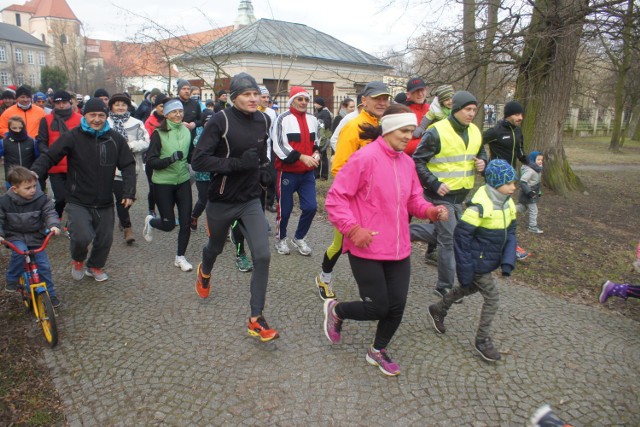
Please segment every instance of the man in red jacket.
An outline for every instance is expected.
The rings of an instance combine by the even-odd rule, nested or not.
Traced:
[[[71,101],[72,98],[70,93],[60,90],[53,95],[54,109],[40,121],[38,134],[36,138],[38,142],[47,147],[51,147],[58,139],[63,134],[80,125],[82,115],[72,110]],[[54,206],[59,218],[61,218],[66,204],[66,200],[67,196],[65,187],[67,178],[67,157],[65,156],[59,163],[49,169],[48,174],[54,195],[55,204]]]
[[[427,91],[427,86],[425,81],[419,77],[414,77],[408,80],[406,90],[407,101],[404,103],[415,113],[418,123],[421,123],[422,119],[429,110],[430,105],[426,103]],[[421,135],[416,135],[414,132],[414,135],[407,145],[404,151],[410,156],[414,153],[421,140]]]

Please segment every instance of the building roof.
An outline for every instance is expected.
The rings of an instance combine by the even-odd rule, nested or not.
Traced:
[[[14,4],[2,9],[32,14],[35,17],[50,17],[74,20],[79,20],[65,0],[29,0],[23,5]]]
[[[48,48],[47,44],[43,42],[39,39],[31,35],[20,28],[16,26],[9,24],[4,23],[0,23],[0,40],[6,40],[17,43],[39,46],[39,47]]]
[[[186,60],[204,56],[215,57],[247,53],[292,57],[341,63],[389,68],[394,68],[383,61],[361,50],[347,44],[333,37],[303,24],[267,19],[261,19],[252,24],[232,32],[200,48],[196,48],[188,54],[182,55],[181,59]]]

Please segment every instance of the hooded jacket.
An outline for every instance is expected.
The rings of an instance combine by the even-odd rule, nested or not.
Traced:
[[[4,161],[5,177],[7,177],[10,166],[18,165],[30,168],[43,150],[43,147],[27,135],[24,129],[22,135],[13,135],[13,132],[8,132],[0,142],[0,157],[4,157]]]
[[[9,241],[22,241],[30,248],[37,248],[42,244],[46,236],[45,230],[55,226],[60,228],[60,221],[56,212],[52,201],[39,189],[36,192],[35,196],[29,200],[18,195],[10,188],[5,195],[0,198],[0,235]]]
[[[92,133],[87,126],[83,123],[60,137],[47,153],[43,153],[31,169],[41,177],[52,166],[58,163],[66,155],[68,162],[68,173],[66,185],[68,202],[91,208],[99,208],[113,206],[114,200],[112,192],[116,167],[122,171],[123,185],[123,198],[135,199],[136,182],[135,161],[132,153],[124,138],[119,134],[109,128],[107,123],[100,133]]]

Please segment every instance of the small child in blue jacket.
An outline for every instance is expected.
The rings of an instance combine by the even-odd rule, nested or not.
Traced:
[[[439,303],[431,305],[428,310],[435,330],[439,333],[445,333],[444,319],[452,304],[463,297],[480,292],[484,299],[479,325],[475,341],[475,348],[485,360],[493,362],[500,360],[501,356],[494,346],[490,334],[491,324],[499,305],[499,295],[496,281],[492,274],[494,270],[501,268],[503,276],[509,277],[516,265],[516,207],[511,197],[515,191],[517,177],[513,168],[506,160],[496,159],[489,163],[485,172],[486,184],[478,189],[458,223],[454,232],[454,244],[457,274],[459,285],[454,287],[451,292],[447,293]]]

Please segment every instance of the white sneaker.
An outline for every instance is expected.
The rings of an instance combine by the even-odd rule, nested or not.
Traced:
[[[304,239],[297,239],[293,238],[292,241],[292,245],[296,248],[297,248],[300,254],[304,256],[310,256],[312,251],[312,250],[305,241]]]
[[[275,246],[277,250],[278,254],[286,255],[290,255],[290,250],[288,245],[287,242],[287,238],[277,241]]]
[[[180,268],[182,271],[187,272],[192,270],[193,269],[192,265],[188,262],[184,256],[176,256],[174,264],[175,266]]]
[[[150,224],[150,221],[155,217],[151,215],[147,215],[145,218],[144,226],[143,231],[143,235],[144,239],[148,242],[151,242],[153,239],[153,228]]]

